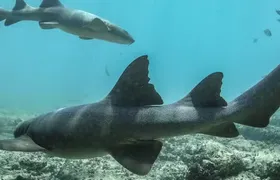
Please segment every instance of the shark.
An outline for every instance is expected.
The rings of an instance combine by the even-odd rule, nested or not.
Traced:
[[[98,102],[66,107],[54,110],[22,122],[14,129],[14,138],[0,140],[0,149],[6,151],[16,151],[29,153],[40,152],[50,156],[54,156],[67,159],[84,159],[111,155],[123,167],[129,171],[140,176],[148,175],[161,151],[163,144],[163,139],[172,137],[198,133],[216,137],[231,138],[237,137],[239,133],[235,123],[258,128],[265,128],[269,123],[270,117],[276,112],[280,104],[280,64],[264,78],[235,99],[228,103],[221,95],[221,89],[223,76],[223,72],[214,72],[203,79],[184,97],[176,102],[165,104],[149,78],[149,60],[148,55],[141,55],[129,64],[120,76],[116,83],[108,94]]]
[[[16,0],[16,3],[11,12],[0,7],[0,21],[5,20],[4,25],[9,26],[18,22],[27,20],[32,21],[37,21],[40,27],[45,30],[54,29],[59,29],[67,33],[77,36],[83,40],[91,40],[95,39],[121,44],[127,44],[129,45],[135,42],[134,38],[124,29],[116,25],[105,19],[98,16],[85,11],[67,8],[58,0],[43,0],[39,8],[32,7],[23,0]]]

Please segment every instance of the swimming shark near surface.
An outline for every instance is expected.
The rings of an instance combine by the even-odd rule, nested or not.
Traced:
[[[12,11],[10,11],[0,8],[0,21],[5,20],[4,26],[9,26],[23,20],[39,21],[39,26],[43,29],[60,29],[65,32],[78,36],[80,39],[87,40],[97,39],[122,44],[131,44],[135,42],[133,38],[127,31],[116,25],[100,17],[90,13],[80,10],[71,9],[67,8],[58,0],[43,0],[39,8],[35,8],[30,6],[23,1],[25,0],[16,0],[16,3]]]
[[[126,169],[138,175],[146,175],[151,169],[160,152],[163,145],[160,139],[170,137],[196,133],[228,138],[237,137],[239,133],[234,123],[255,127],[263,128],[269,124],[269,120],[279,107],[280,103],[280,65],[257,84],[228,104],[220,95],[223,73],[219,72],[212,73],[204,79],[187,95],[177,102],[164,105],[161,96],[157,93],[153,84],[149,83],[148,68],[149,62],[147,54],[135,59],[124,71],[113,88],[107,96],[99,102],[63,108],[47,113],[23,122],[17,126],[14,132],[14,139],[0,140],[0,150],[31,152],[43,152],[53,156],[71,159],[92,158],[109,154]]]

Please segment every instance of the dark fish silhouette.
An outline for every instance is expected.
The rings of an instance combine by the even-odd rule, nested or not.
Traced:
[[[264,31],[265,35],[270,37],[271,35],[272,37],[272,34],[270,30],[269,29],[265,29]]]
[[[253,41],[253,43],[257,43],[258,42],[258,38],[254,38]]]

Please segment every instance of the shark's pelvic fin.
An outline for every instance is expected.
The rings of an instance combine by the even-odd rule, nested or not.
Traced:
[[[5,26],[9,26],[18,22],[20,22],[20,20],[14,19],[6,19],[4,23]]]
[[[229,138],[237,137],[239,134],[239,133],[235,125],[233,124],[235,123],[225,123],[220,125],[212,127],[211,128],[200,132],[200,133],[213,136]]]
[[[131,63],[125,70],[119,79],[114,87],[109,94],[105,99],[104,102],[109,103],[113,105],[120,106],[136,106],[155,105],[159,105],[164,103],[160,95],[156,91],[153,84],[148,83],[150,79],[148,76],[148,68],[149,60],[147,54],[138,58]]]
[[[40,8],[44,8],[55,7],[64,7],[62,3],[58,0],[43,0],[40,6]]]
[[[54,29],[59,27],[59,23],[57,22],[45,22],[41,21],[40,20],[39,25],[42,29]]]
[[[185,97],[181,100],[176,103],[178,104],[182,104],[187,106],[202,107],[218,107],[227,106],[227,103],[220,95],[222,83],[223,74],[221,72],[217,72],[209,75],[205,78]]]
[[[146,141],[136,141],[135,143],[131,144],[123,144],[111,150],[111,154],[114,158],[117,161],[124,167],[130,171],[136,174],[141,175],[146,175],[151,169],[160,152],[162,147],[162,143],[160,141],[154,140],[150,140]]]
[[[46,150],[42,147],[36,144],[30,137],[26,135],[23,135],[19,137],[18,138],[5,140],[0,140],[0,148],[1,150],[14,151],[31,152],[44,151]]]

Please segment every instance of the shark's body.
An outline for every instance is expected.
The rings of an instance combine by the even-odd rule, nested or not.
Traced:
[[[67,158],[90,158],[110,154],[122,165],[133,173],[144,175],[148,173],[161,150],[162,143],[157,139],[195,133],[201,133],[221,137],[235,137],[239,135],[234,123],[257,127],[266,127],[272,114],[280,107],[280,65],[272,72],[256,85],[230,103],[229,104],[220,96],[223,74],[218,72],[209,75],[203,80],[183,99],[173,104],[164,105],[160,96],[149,82],[148,71],[148,60],[146,55],[138,58],[127,67],[112,90],[104,100],[95,103],[59,109],[42,115],[21,124],[17,127],[14,133],[15,139],[5,140],[0,141],[0,150],[32,152],[41,151],[55,156]]]
[[[80,10],[70,9],[65,7],[61,4],[59,0],[43,0],[43,1],[39,8],[35,8],[28,5],[22,0],[16,0],[16,4],[12,11],[8,11],[0,8],[0,20],[5,20],[5,26],[11,25],[23,20],[38,21],[41,28],[44,29],[53,29],[58,28],[68,33],[78,36],[82,39],[88,40],[93,39],[97,39],[123,44],[131,44],[135,41],[130,34],[126,31],[120,27],[100,17],[90,13]]]

